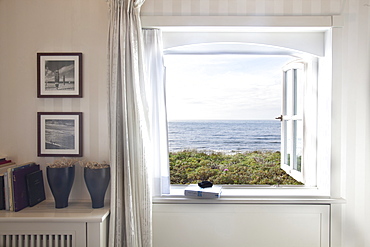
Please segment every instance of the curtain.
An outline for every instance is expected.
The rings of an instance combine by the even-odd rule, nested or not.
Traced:
[[[147,161],[150,160],[151,152],[149,121],[149,114],[143,59],[143,47],[141,26],[139,14],[143,0],[109,0],[110,16],[109,28],[108,55],[109,72],[108,76],[109,86],[109,120],[110,142],[111,186],[111,213],[110,217],[109,246],[140,247],[152,246],[152,219],[150,182],[148,178]]]
[[[163,46],[161,29],[151,29],[145,28],[143,31],[143,38],[145,54],[146,75],[148,76],[147,83],[148,93],[147,97],[149,102],[151,139],[153,152],[152,161],[150,165],[152,178],[153,194],[155,196],[159,196],[170,193],[169,159],[168,152],[167,123],[167,119],[165,97],[165,70],[163,58]]]

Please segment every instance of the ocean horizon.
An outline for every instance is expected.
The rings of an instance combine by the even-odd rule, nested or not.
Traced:
[[[281,122],[276,120],[177,120],[168,122],[169,152],[176,152],[184,150],[194,150],[210,152],[218,152],[231,153],[251,151],[280,151],[281,141]]]

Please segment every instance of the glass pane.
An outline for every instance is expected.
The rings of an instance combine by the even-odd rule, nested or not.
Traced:
[[[286,72],[285,91],[284,99],[285,103],[285,110],[284,115],[286,115],[291,116],[293,112],[292,113],[293,107],[293,97],[292,99],[293,93],[293,81],[292,70],[290,70]]]
[[[302,163],[303,145],[303,121],[301,120],[297,120],[299,121],[294,121],[295,129],[295,134],[296,132],[295,139],[295,149],[296,163],[294,169],[300,172],[301,172],[302,168]]]
[[[296,73],[295,90],[295,99],[296,103],[295,112],[296,115],[302,116],[303,112],[303,86],[304,78],[303,76],[304,74],[302,69],[295,69]]]
[[[292,127],[292,121],[286,121],[285,123],[287,128],[286,129],[285,133],[286,137],[286,141],[285,144],[286,148],[285,157],[285,165],[286,163],[289,167],[292,163],[292,157],[293,159],[292,153],[293,149],[292,142],[293,144]]]
[[[282,123],[282,127],[283,129],[282,134],[283,134],[281,143],[282,145],[283,155],[284,159],[283,162],[284,164],[288,164],[287,147],[287,121],[283,121]]]
[[[283,90],[283,101],[282,110],[282,114],[285,115],[287,114],[287,89],[288,73],[289,75],[288,71],[285,71],[284,73]]]

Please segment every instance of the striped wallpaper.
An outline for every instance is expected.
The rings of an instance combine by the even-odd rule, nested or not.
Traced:
[[[178,15],[183,16],[207,16],[211,15],[222,16],[264,15],[335,15],[340,14],[344,0],[263,0],[147,0],[142,7],[141,15],[159,15],[174,16]]]

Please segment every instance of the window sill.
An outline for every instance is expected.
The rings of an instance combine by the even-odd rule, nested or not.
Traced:
[[[162,195],[163,196],[153,197],[153,204],[181,204],[185,203],[190,204],[204,203],[209,204],[209,203],[220,204],[340,204],[345,203],[345,200],[341,198],[334,198],[327,196],[319,195],[318,189],[316,188],[297,186],[250,186],[247,187],[243,186],[223,186],[220,198],[214,199],[193,198],[184,196],[184,190],[186,186],[182,185],[172,185],[171,188],[170,194]]]

